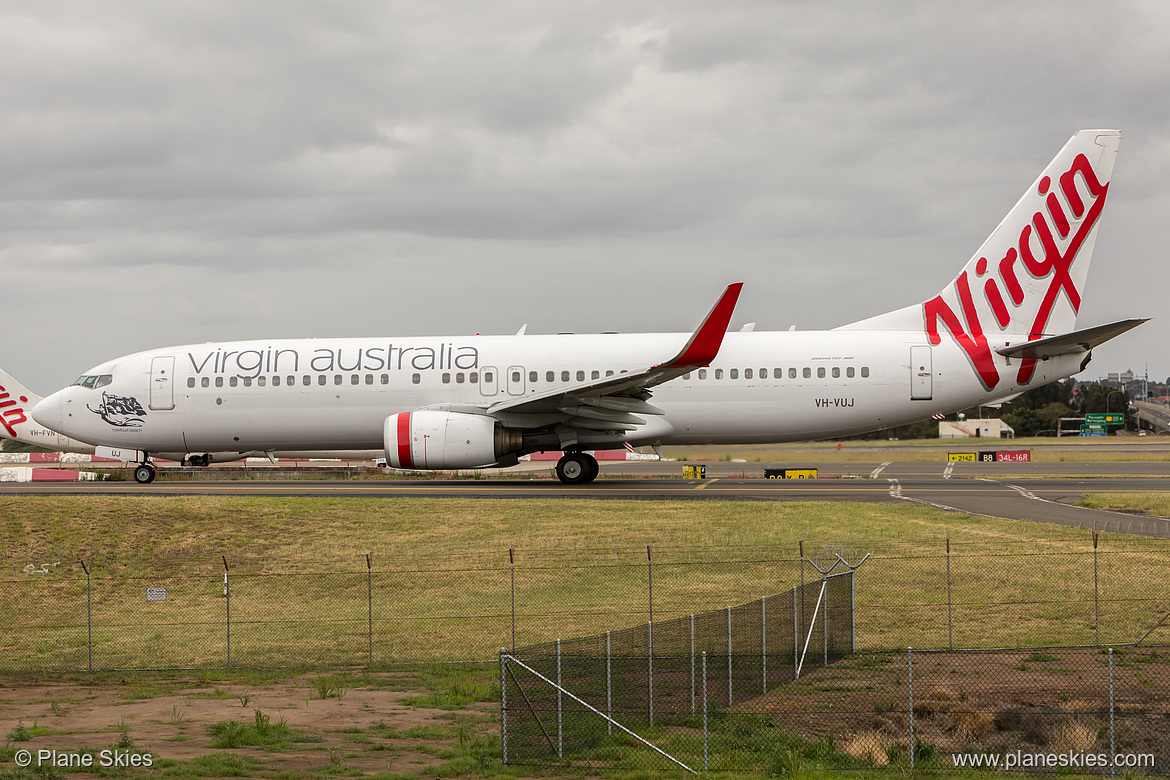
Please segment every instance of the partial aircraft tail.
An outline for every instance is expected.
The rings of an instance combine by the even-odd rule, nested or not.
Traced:
[[[38,443],[30,440],[22,429],[32,426],[39,427],[31,421],[30,409],[42,398],[27,389],[10,375],[0,368],[0,438],[10,438],[27,443]]]

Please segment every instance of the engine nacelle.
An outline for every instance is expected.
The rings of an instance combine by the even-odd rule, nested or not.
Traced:
[[[387,464],[394,468],[417,469],[472,468],[493,465],[509,454],[521,450],[521,435],[519,431],[504,428],[496,419],[489,416],[456,412],[422,410],[391,415],[385,419],[384,439]]]

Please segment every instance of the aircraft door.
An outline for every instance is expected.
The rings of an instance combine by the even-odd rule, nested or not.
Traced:
[[[489,366],[481,368],[480,377],[480,386],[481,394],[485,396],[494,396],[498,391],[498,373],[495,367]]]
[[[151,376],[149,409],[154,410],[171,410],[175,408],[173,383],[173,378],[175,358],[171,356],[153,358],[151,362]]]
[[[932,368],[932,355],[930,346],[911,346],[911,400],[931,400],[933,395]]]
[[[524,393],[525,389],[525,371],[523,367],[519,366],[509,366],[506,379],[507,393],[511,395],[520,395]]]

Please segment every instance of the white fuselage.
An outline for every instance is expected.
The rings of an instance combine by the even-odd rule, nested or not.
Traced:
[[[498,402],[623,373],[637,373],[679,349],[688,334],[545,335],[281,340],[201,344],[141,352],[96,367],[88,373],[113,377],[101,388],[70,386],[39,403],[34,414],[40,423],[83,442],[157,452],[376,450],[382,448],[386,416],[427,407],[484,408]],[[990,402],[1076,373],[1081,360],[1072,356],[1040,362],[1026,386],[1004,382],[991,393],[980,383],[965,353],[950,341],[930,347],[922,331],[728,332],[715,362],[653,389],[652,403],[666,412],[625,433],[585,432],[578,441],[583,446],[777,442],[836,437],[900,425]],[[1014,378],[1011,360],[996,356],[1002,375]]]

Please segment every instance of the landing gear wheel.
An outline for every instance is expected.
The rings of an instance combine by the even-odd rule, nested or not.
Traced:
[[[565,454],[558,462],[556,469],[557,477],[562,483],[572,485],[583,484],[593,481],[597,476],[599,469],[597,462],[592,456],[579,452],[571,452]]]
[[[205,454],[192,457],[192,465],[199,467],[205,467],[209,466],[211,459],[210,454]]]
[[[141,484],[147,484],[153,482],[156,476],[156,471],[152,464],[144,463],[139,465],[135,468],[133,473],[135,481]]]

